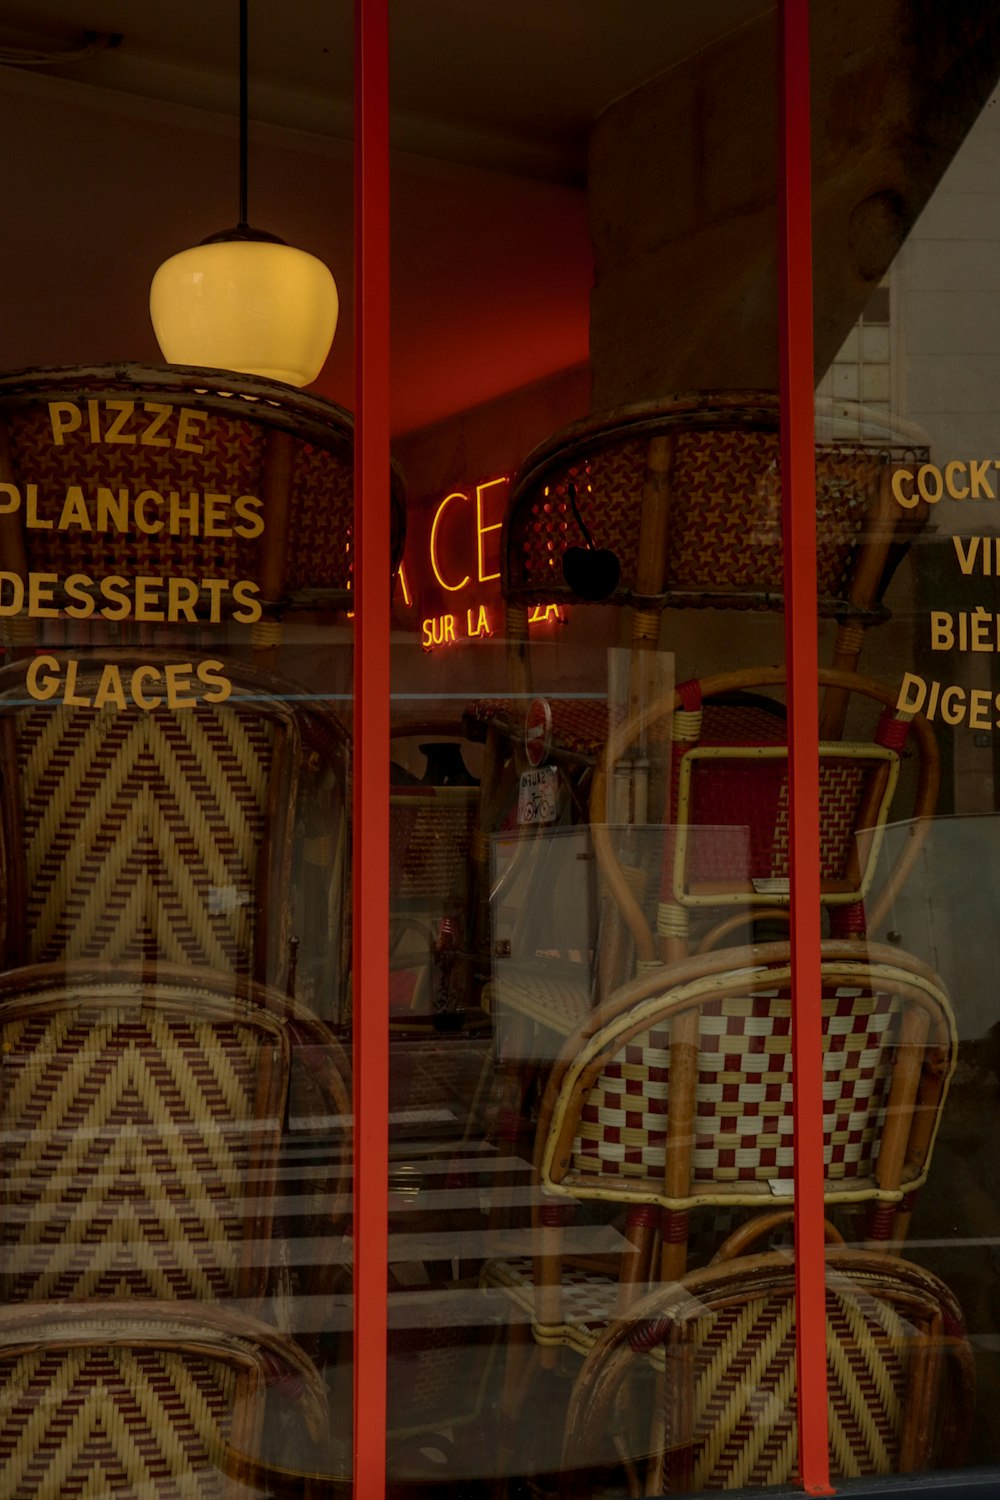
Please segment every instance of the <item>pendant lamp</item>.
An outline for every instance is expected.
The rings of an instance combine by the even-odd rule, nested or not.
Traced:
[[[155,272],[150,291],[150,315],[161,352],[168,363],[218,368],[265,377],[302,388],[317,378],[333,341],[339,309],[338,291],[332,274],[319,259],[247,224],[248,56],[247,0],[239,0],[240,102],[239,222],[234,228],[211,235],[200,244],[172,256]]]

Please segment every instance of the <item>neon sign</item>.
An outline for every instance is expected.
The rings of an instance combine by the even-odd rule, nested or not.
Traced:
[[[398,573],[403,605],[418,610],[421,647],[428,652],[461,641],[490,638],[502,627],[503,609],[499,593],[499,537],[509,481],[505,474],[446,494],[429,510],[412,512],[406,558]],[[539,625],[566,620],[561,605],[536,605],[529,614],[529,623]]]

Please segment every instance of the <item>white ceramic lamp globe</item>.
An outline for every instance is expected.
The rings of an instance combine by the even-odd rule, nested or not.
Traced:
[[[302,387],[316,379],[331,347],[340,309],[335,279],[321,260],[274,237],[242,225],[170,257],[155,273],[150,290],[150,314],[159,346],[167,363],[210,367],[255,375]]]

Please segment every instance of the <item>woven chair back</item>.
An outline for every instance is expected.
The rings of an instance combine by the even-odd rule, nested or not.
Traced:
[[[296,1459],[320,1455],[328,1422],[328,1404],[321,1376],[293,1342],[253,1319],[211,1308],[184,1309],[156,1304],[106,1303],[99,1308],[49,1303],[26,1309],[0,1309],[0,1458],[7,1500],[61,1500],[84,1495],[147,1495],[158,1500],[230,1500],[250,1492],[232,1479],[237,1463],[250,1478],[263,1446],[268,1408],[276,1409],[282,1388],[295,1390],[295,1403],[284,1402],[284,1420],[295,1424]]]
[[[136,1297],[185,1300],[259,1302],[275,1285],[274,1196],[286,1128],[293,1057],[309,1059],[326,1113],[346,1119],[351,1105],[346,1063],[329,1031],[300,1005],[272,991],[206,973],[119,967],[98,975],[90,965],[25,969],[0,978],[0,1291],[4,1302]],[[344,1189],[344,1162],[329,1167],[331,1204]]]
[[[29,697],[22,664],[0,673],[0,753],[8,897],[4,947],[7,965],[83,958],[101,962],[142,959],[203,966],[285,986],[289,981],[290,939],[298,936],[303,960],[324,967],[331,990],[337,986],[336,944],[330,956],[330,903],[343,899],[343,868],[333,855],[344,792],[343,736],[336,726],[301,708],[273,679],[238,668],[231,672],[232,692],[224,702],[210,701],[203,691],[190,708],[93,707],[106,657],[99,662],[76,661],[76,706]],[[133,664],[126,656],[117,656],[125,678]],[[310,851],[320,841],[322,858],[310,862]],[[72,659],[58,658],[64,676]]]
[[[585,542],[570,493],[596,548],[613,550],[621,565],[621,579],[610,601],[640,607],[782,608],[783,570],[778,398],[762,392],[681,395],[589,418],[553,436],[531,454],[512,483],[503,538],[502,573],[505,598],[520,603],[576,598],[565,583],[560,564],[566,548]],[[850,440],[817,447],[818,587],[822,614],[873,621],[883,579],[876,579],[871,598],[850,604],[861,553],[884,529],[876,520],[881,476],[896,457],[913,461],[919,454],[909,437],[897,451],[882,436],[876,444]],[[643,554],[651,535],[644,497],[651,484],[661,492],[663,557],[657,589],[642,586]],[[926,520],[926,508],[905,512],[896,505],[892,530],[903,537]]]
[[[794,1151],[792,1107],[791,978],[787,945],[774,944],[755,949],[734,949],[702,963],[702,974],[673,987],[669,967],[623,990],[567,1043],[550,1080],[541,1171],[543,1187],[562,1196],[654,1203],[681,1212],[710,1205],[766,1207],[792,1191]],[[924,1180],[956,1052],[956,1033],[949,1000],[936,975],[895,950],[873,947],[863,953],[846,943],[826,948],[822,965],[824,1156],[827,1202],[899,1201]],[[675,1057],[677,1033],[685,1040]]]
[[[465,899],[468,880],[467,864],[479,794],[477,787],[425,786],[393,787],[390,799],[390,863],[391,895],[394,906],[430,911],[443,915],[449,904],[461,904]]]
[[[626,723],[613,727],[591,791],[591,824],[598,867],[627,924],[639,963],[682,957],[693,940],[709,945],[718,938],[712,926],[692,932],[692,910],[741,906],[746,911],[788,906],[790,829],[787,766],[787,724],[754,704],[730,705],[713,701],[731,694],[785,689],[785,670],[775,667],[740,670],[682,684]],[[820,901],[833,910],[832,929],[836,936],[859,935],[882,918],[915,862],[937,801],[941,765],[932,731],[922,716],[897,712],[892,690],[853,673],[824,669],[818,674],[821,688],[841,694],[850,710],[878,720],[855,738],[822,743],[820,759]],[[661,733],[665,720],[672,726],[661,898],[654,925],[632,895],[606,817],[609,784],[615,766],[644,734]],[[890,815],[893,821],[913,819],[914,835],[894,868],[882,873],[878,858],[883,830]],[[903,759],[911,758],[915,773],[901,781]]]
[[[0,525],[0,571],[55,574],[60,588],[71,575],[99,581],[113,575],[194,579],[198,615],[209,618],[202,579],[249,580],[266,616],[298,607],[344,610],[350,607],[353,563],[353,421],[348,413],[321,398],[239,375],[121,365],[25,372],[0,378],[0,473],[5,499]],[[401,559],[406,519],[402,483],[392,475],[391,544],[394,570]]]
[[[591,1494],[595,1468],[610,1459],[612,1441],[648,1468],[646,1493],[683,1493],[792,1483],[797,1473],[794,1263],[783,1253],[747,1257],[687,1277],[639,1302],[602,1336],[584,1363],[573,1389],[564,1438],[565,1495]],[[946,1286],[930,1272],[903,1261],[836,1249],[827,1256],[827,1353],[831,1477],[842,1479],[950,1466],[961,1461],[971,1417],[974,1371],[959,1304]],[[659,1355],[662,1375],[653,1377],[648,1356]]]

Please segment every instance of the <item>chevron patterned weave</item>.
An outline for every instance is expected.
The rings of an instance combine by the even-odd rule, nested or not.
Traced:
[[[303,1463],[322,1464],[331,1411],[322,1379],[314,1365],[290,1339],[246,1314],[203,1306],[109,1301],[100,1305],[51,1302],[0,1310],[0,1486],[5,1500],[232,1500],[263,1493],[255,1481],[265,1430],[280,1431],[292,1454]],[[267,1422],[272,1399],[276,1404],[274,1423]],[[247,1483],[234,1481],[234,1472],[246,1475]]]
[[[179,713],[36,707],[17,716],[18,764],[22,794],[30,960],[156,958],[244,973],[251,967],[256,906],[256,868],[265,822],[265,802],[275,730],[269,717],[228,707]]]
[[[692,1430],[694,1443],[692,1491],[781,1484],[794,1479],[797,1457],[795,1394],[794,1299],[786,1292],[734,1304],[696,1321],[692,1334],[693,1372]],[[827,1340],[830,1389],[830,1440],[832,1473],[844,1477],[896,1472],[907,1374],[905,1326],[889,1304],[857,1293],[845,1298],[830,1289],[827,1299]],[[667,1405],[667,1450],[685,1437],[675,1428],[682,1405],[674,1391]]]
[[[162,985],[155,1007],[115,1000],[113,988],[80,1005],[41,998],[0,1005],[0,1111],[2,1218],[0,1222],[0,1284],[5,1302],[55,1298],[151,1296],[163,1299],[222,1299],[260,1295],[265,1284],[270,1188],[283,1114],[288,1062],[282,1064],[278,1022],[254,1006],[220,1011],[219,1000],[188,989],[172,1000]]]
[[[646,1489],[629,1486],[628,1493],[683,1494],[792,1484],[798,1467],[797,1378],[795,1350],[795,1264],[787,1250],[737,1256],[661,1285],[608,1327],[587,1356],[574,1385],[567,1415],[562,1467],[573,1480],[566,1493],[578,1500],[593,1493],[594,1471],[632,1456],[646,1468]],[[838,1248],[826,1254],[826,1343],[830,1474],[834,1480],[960,1467],[970,1435],[976,1365],[957,1299],[933,1273],[900,1258]],[[657,1359],[664,1374],[640,1390],[637,1379]]]
[[[0,1464],[6,1500],[89,1500],[93,1497],[148,1494],[162,1500],[221,1500],[227,1489],[223,1467],[236,1381],[232,1370],[205,1359],[162,1351],[112,1348],[54,1349],[26,1355],[4,1368],[0,1415]]]

